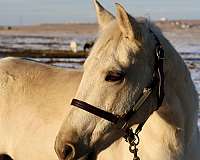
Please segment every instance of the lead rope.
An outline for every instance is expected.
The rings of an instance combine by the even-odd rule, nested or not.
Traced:
[[[139,136],[137,135],[134,136],[138,138],[133,139],[135,140],[129,141],[130,147],[129,145],[129,150],[132,154],[133,152],[134,158],[133,156],[133,160],[140,160],[140,158],[139,158],[137,153],[138,151],[137,145],[139,144]]]
[[[125,130],[126,135],[124,136],[125,140],[125,141],[129,143],[129,150],[132,154],[133,152],[133,160],[140,160],[139,156],[138,155],[138,150],[137,146],[139,145],[140,139],[138,134],[140,133],[144,125],[147,120],[147,118],[145,121],[139,124],[135,131],[135,132],[130,128],[126,128],[127,123],[125,123],[125,125],[121,128]],[[152,92],[152,88],[144,88],[143,93],[143,94],[137,102],[134,107],[134,108],[133,112],[137,112]]]
[[[138,155],[138,150],[137,146],[139,145],[140,141],[139,134],[142,130],[143,125],[144,125],[147,120],[147,118],[145,121],[139,124],[135,131],[135,133],[132,128],[126,128],[125,133],[127,134],[124,137],[126,142],[130,143],[129,144],[129,150],[132,154],[133,152],[133,160],[140,160],[139,156]]]
[[[131,128],[130,127],[127,131],[127,135],[124,137],[127,143],[128,141],[129,145],[129,150],[132,154],[133,152],[133,160],[140,160],[140,158],[138,156],[138,150],[137,146],[139,145],[140,140],[139,135],[138,135],[142,128],[140,128],[141,126],[139,125],[136,130],[135,132],[135,134]]]
[[[123,129],[125,132],[126,133],[124,137],[127,143],[128,142],[129,144],[129,151],[134,154],[133,160],[140,160],[140,157],[139,159],[137,152],[138,154],[138,150],[137,146],[138,146],[140,141],[138,133],[139,134],[141,132],[142,128],[146,121],[145,119],[145,121],[139,124],[134,133],[133,130],[134,129],[129,128],[125,128],[127,127],[127,123],[124,123],[124,124],[121,129]],[[139,99],[135,105],[132,111],[134,113],[136,113],[140,108],[152,92],[152,88],[145,88],[144,87],[143,94]],[[128,114],[126,118],[126,116],[124,117],[127,121],[127,117],[129,120],[129,116]]]

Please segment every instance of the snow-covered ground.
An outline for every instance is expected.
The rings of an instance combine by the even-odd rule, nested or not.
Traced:
[[[200,33],[194,34],[196,33],[190,32],[164,32],[164,34],[167,38],[172,44],[176,49],[178,52],[183,53],[183,52],[190,53],[199,53],[198,57],[200,58]]]
[[[10,35],[4,34],[0,34],[0,49],[4,47],[6,48],[37,49],[53,49],[64,50],[69,49],[69,45],[71,41],[76,41],[79,45],[79,50],[82,50],[83,45],[88,41],[94,40],[96,36],[95,34],[70,34],[68,33],[62,34],[56,33],[58,34],[28,34],[30,35],[24,34],[16,35],[14,34]],[[192,32],[187,32],[183,34],[182,32],[164,32],[165,37],[166,36],[179,52],[196,53],[200,53],[200,33],[196,34]]]
[[[96,35],[92,34],[87,34],[83,35],[77,34],[71,34],[43,35],[45,34],[38,35],[32,34],[34,35],[0,35],[0,50],[9,48],[30,49],[48,49],[69,50],[69,45],[70,41],[75,40],[79,45],[79,50],[83,50],[83,45],[88,41],[94,40]],[[164,32],[164,34],[181,55],[185,61],[189,68],[191,72],[192,78],[194,82],[200,98],[200,38],[199,34],[190,33],[190,32],[184,34],[177,32]],[[72,68],[81,68],[83,63],[85,59],[64,59],[60,58],[52,59],[45,58],[39,59],[35,59],[34,60],[47,63],[58,66]],[[198,123],[200,128],[200,113],[199,116],[199,121]]]
[[[61,34],[55,35],[49,35],[37,34],[35,35],[0,35],[0,49],[7,48],[29,49],[38,50],[36,49],[44,50],[48,49],[53,50],[70,50],[70,49],[69,45],[71,41],[76,41],[78,45],[78,49],[81,50],[83,50],[83,45],[87,42],[95,39],[95,35],[87,34],[82,35],[74,34],[69,34],[59,35]]]

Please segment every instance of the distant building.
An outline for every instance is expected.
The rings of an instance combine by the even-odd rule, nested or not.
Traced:
[[[187,24],[181,24],[181,28],[183,29],[187,29],[191,28],[191,26]]]
[[[165,17],[163,17],[159,19],[161,20],[159,21],[167,21],[169,20]]]

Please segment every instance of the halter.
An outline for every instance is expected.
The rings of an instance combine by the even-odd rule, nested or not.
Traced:
[[[140,97],[137,101],[136,104],[131,107],[130,111],[121,116],[108,112],[94,106],[82,101],[75,99],[72,100],[71,105],[72,105],[88,112],[106,120],[109,121],[118,126],[118,128],[124,132],[125,134],[124,138],[125,138],[127,142],[129,142],[130,146],[129,147],[130,152],[134,154],[134,156],[133,160],[137,160],[141,159],[137,156],[138,149],[137,148],[138,143],[139,145],[139,140],[140,140],[138,135],[147,120],[147,119],[143,122],[139,124],[134,133],[130,126],[128,126],[128,122],[138,111],[155,89],[156,93],[157,101],[157,106],[156,110],[158,110],[162,103],[164,98],[164,73],[163,69],[164,51],[162,45],[159,40],[155,33],[150,29],[150,32],[153,36],[156,42],[155,47],[155,61],[153,77],[151,81],[150,85],[143,89],[143,92]]]

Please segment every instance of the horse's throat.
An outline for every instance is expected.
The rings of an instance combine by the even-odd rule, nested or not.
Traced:
[[[181,145],[183,141],[183,130],[172,125],[166,121],[156,112],[154,112],[149,118],[140,134],[140,138],[139,153],[142,157],[147,156],[152,157],[152,159],[156,159],[166,157],[166,159],[170,159],[174,158],[179,157],[183,150],[183,146],[181,146]]]

